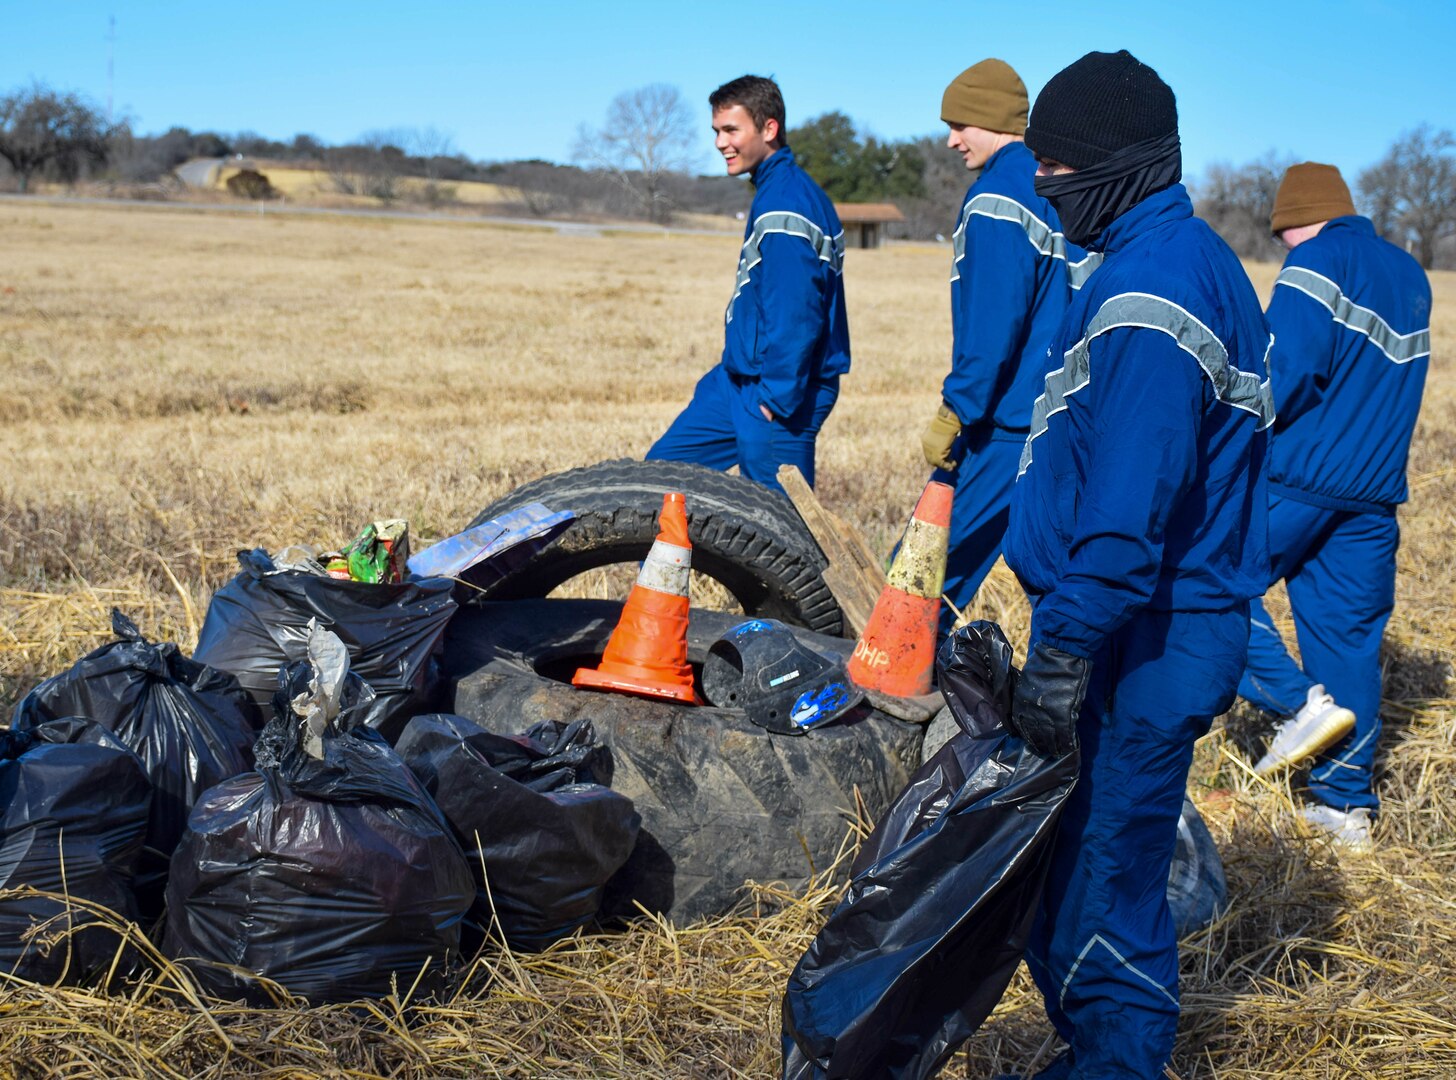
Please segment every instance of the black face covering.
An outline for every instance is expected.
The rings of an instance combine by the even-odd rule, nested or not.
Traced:
[[[1174,133],[1134,144],[1116,152],[1101,163],[1069,174],[1034,178],[1036,193],[1050,202],[1060,218],[1064,235],[1069,242],[1085,247],[1097,239],[1116,218],[1149,196],[1175,184],[1181,179],[1181,148],[1178,134]]]

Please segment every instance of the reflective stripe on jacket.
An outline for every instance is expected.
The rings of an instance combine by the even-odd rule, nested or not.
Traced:
[[[844,241],[842,228],[829,198],[797,164],[791,150],[785,146],[764,159],[752,173],[756,191],[750,210],[733,292],[725,314],[724,368],[739,380],[756,380],[756,399],[778,418],[795,413],[811,381],[827,381],[850,370],[849,338],[842,277]]]
[[[1036,403],[1013,497],[1004,556],[1037,602],[1031,637],[1087,658],[1140,609],[1189,612],[1233,610],[1268,587],[1265,454],[1274,412],[1266,371],[1270,337],[1256,296],[1238,259],[1205,223],[1195,218],[1185,188],[1176,184],[1119,217],[1100,238],[1105,261],[1074,299],[1051,350],[1055,362]]]
[[[1023,143],[1015,142],[993,153],[965,197],[953,237],[951,296],[953,335],[951,371],[944,382],[941,396],[967,428],[989,422],[1003,430],[1025,432],[1045,371],[1046,350],[1067,308],[1073,288],[1079,288],[1102,258],[1067,243],[1051,205],[1034,193],[1035,158]]]
[[[1407,499],[1406,471],[1409,446],[1422,398],[1430,354],[1431,286],[1415,258],[1377,236],[1370,221],[1357,215],[1332,219],[1318,234],[1290,251],[1273,290],[1267,316],[1275,338],[1270,367],[1277,412],[1269,478],[1291,497],[1313,496],[1338,503],[1390,507]]]

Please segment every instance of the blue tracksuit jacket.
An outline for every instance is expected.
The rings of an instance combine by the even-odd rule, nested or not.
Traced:
[[[1278,412],[1271,452],[1269,526],[1273,579],[1285,580],[1299,638],[1301,664],[1295,663],[1259,600],[1251,608],[1248,660],[1239,693],[1281,716],[1296,713],[1316,683],[1357,716],[1353,732],[1319,757],[1309,775],[1309,793],[1336,809],[1379,808],[1372,777],[1381,731],[1381,643],[1394,603],[1399,530],[1393,507],[1406,499],[1407,456],[1429,362],[1430,285],[1415,259],[1378,237],[1367,218],[1349,215],[1331,220],[1317,235],[1291,251],[1276,282],[1267,315],[1276,340],[1271,353],[1271,379]]]
[[[752,173],[756,187],[725,322],[725,342],[721,361],[699,381],[691,401],[647,452],[647,459],[690,461],[723,471],[738,465],[743,475],[778,491],[777,469],[784,464],[795,464],[810,485],[814,484],[816,437],[838,398],[839,376],[850,369],[849,342],[842,277],[844,248],[841,224],[827,196],[797,164],[789,148],[781,148],[762,161]],[[759,406],[766,407],[774,419],[765,419]]]
[[[1341,509],[1387,508],[1405,501],[1408,448],[1418,413],[1429,362],[1431,287],[1415,258],[1377,236],[1370,221],[1357,215],[1332,219],[1318,235],[1291,250],[1277,279],[1267,316],[1275,337],[1270,363],[1277,413],[1270,471],[1271,487],[1289,497]]]
[[[1088,658],[1138,610],[1203,612],[1231,610],[1262,594],[1267,584],[1265,447],[1274,412],[1266,371],[1269,334],[1255,295],[1239,261],[1206,224],[1195,218],[1185,188],[1176,184],[1120,216],[1099,239],[1106,259],[1073,300],[1050,355],[1044,391],[1035,404],[1013,500],[1005,551],[1008,562],[1033,597],[1038,597],[1032,638]]]
[[[944,594],[957,611],[966,609],[1000,554],[1021,449],[1045,372],[1045,355],[1076,288],[1102,259],[1065,242],[1054,209],[1034,191],[1035,157],[1018,141],[993,153],[963,200],[953,237],[951,300],[953,332],[951,370],[943,383],[942,398],[963,423],[963,432],[950,453],[959,466],[952,472],[937,470],[932,478],[955,486]],[[942,610],[942,628],[948,632],[955,616],[949,606]]]
[[[1079,288],[1101,259],[1065,242],[1053,207],[1034,192],[1035,157],[1018,141],[994,153],[964,198],[953,239],[954,259],[951,277],[952,368],[943,385],[942,396],[966,428],[988,423],[1002,430],[1026,433],[1033,403],[1042,388],[1045,353],[1068,305],[1073,289]]]
[[[766,405],[776,418],[796,413],[811,382],[828,381],[850,370],[850,347],[842,275],[844,251],[843,230],[832,204],[816,183],[797,164],[791,149],[784,147],[769,156],[754,169],[755,196],[751,205],[732,296],[727,308],[723,367],[733,377],[758,381],[753,403]]]
[[[1248,646],[1248,602],[1267,584],[1265,453],[1274,411],[1265,369],[1270,337],[1257,298],[1236,257],[1193,212],[1186,191],[1177,184],[1123,213],[1097,241],[1105,260],[1074,298],[1051,350],[1055,361],[1035,406],[1013,497],[1004,554],[1033,597],[1032,637],[1091,660],[1091,679],[1077,725],[1082,752],[1080,779],[1066,802],[1026,957],[1053,1024],[1069,1045],[1069,1076],[1137,1080],[1160,1076],[1173,1046],[1179,1009],[1176,933],[1166,900],[1168,875],[1195,741],[1233,700]]]

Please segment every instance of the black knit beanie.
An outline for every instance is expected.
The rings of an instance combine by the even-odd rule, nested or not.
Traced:
[[[1054,76],[1035,99],[1024,141],[1036,156],[1077,169],[1085,169],[1104,161],[1116,151],[1141,142],[1177,132],[1177,109],[1173,91],[1154,71],[1124,50],[1114,53],[1090,52]]]

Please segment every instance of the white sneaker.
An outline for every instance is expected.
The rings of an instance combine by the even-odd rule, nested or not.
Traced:
[[[1356,808],[1347,812],[1321,804],[1311,804],[1301,808],[1299,812],[1301,818],[1312,828],[1325,834],[1334,846],[1356,853],[1367,853],[1373,850],[1372,823],[1369,810],[1365,808]]]
[[[1353,729],[1356,718],[1351,710],[1338,706],[1322,685],[1317,684],[1308,691],[1307,702],[1295,716],[1281,723],[1276,729],[1267,751],[1253,769],[1258,776],[1265,776],[1279,769],[1290,766],[1319,753],[1335,744]]]

